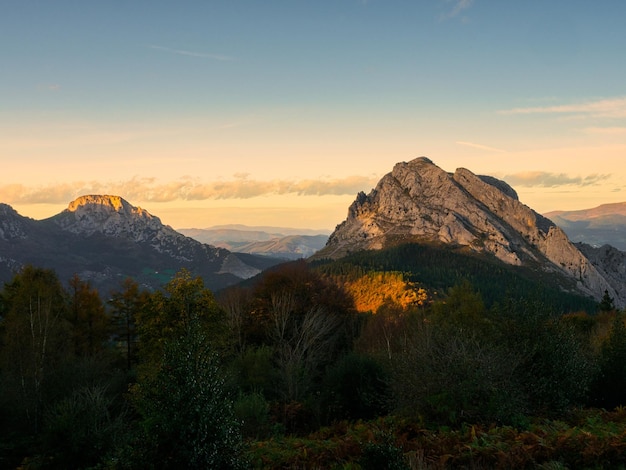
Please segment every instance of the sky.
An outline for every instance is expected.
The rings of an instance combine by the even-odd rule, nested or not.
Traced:
[[[160,1],[0,0],[0,200],[26,216],[41,220],[62,211],[74,198],[87,194],[113,194],[143,208],[175,228],[201,228],[224,224],[263,225],[331,230],[344,219],[359,190],[368,193],[395,164],[425,155],[447,172],[460,167],[505,180],[517,190],[521,201],[539,212],[585,209],[605,203],[626,201],[626,1],[537,0],[519,1],[483,0],[200,0]]]

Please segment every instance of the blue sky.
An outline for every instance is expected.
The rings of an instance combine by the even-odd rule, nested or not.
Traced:
[[[4,73],[0,74],[0,200],[37,219],[61,211],[73,198],[86,193],[115,193],[144,208],[176,227],[201,227],[225,223],[331,228],[345,218],[348,206],[360,189],[366,192],[396,163],[424,155],[449,172],[459,167],[505,179],[516,188],[522,201],[540,211],[593,207],[604,202],[626,201],[626,119],[625,2],[541,1],[516,2],[467,0],[378,1],[374,0],[282,1],[20,1],[0,1],[0,57]]]

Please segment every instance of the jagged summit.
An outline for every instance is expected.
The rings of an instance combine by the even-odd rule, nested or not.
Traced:
[[[146,230],[153,231],[168,229],[174,232],[171,228],[164,226],[159,219],[140,207],[135,207],[119,196],[105,195],[84,195],[69,203],[67,209],[52,218],[55,222],[65,230],[89,235],[97,232],[109,235],[134,234],[133,238],[140,240],[137,236]]]
[[[597,298],[601,297],[605,289],[626,304],[626,293],[617,293],[621,288],[610,283],[569,240],[563,231],[551,221],[520,202],[516,192],[505,182],[489,176],[478,176],[463,167],[453,173],[445,172],[425,156],[407,162],[396,163],[391,172],[385,175],[369,194],[359,193],[349,208],[346,220],[337,226],[324,248],[314,258],[339,258],[355,251],[384,248],[398,243],[413,242],[436,243],[494,256],[507,264],[539,267],[545,271],[561,273],[577,283],[580,291]]]

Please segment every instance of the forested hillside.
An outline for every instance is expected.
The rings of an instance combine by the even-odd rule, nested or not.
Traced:
[[[463,254],[399,246],[386,252],[364,253],[333,263],[290,262],[268,271],[248,284],[213,293],[199,279],[182,270],[158,292],[144,292],[134,280],[126,279],[104,299],[89,283],[79,278],[59,279],[55,272],[28,265],[0,291],[0,468],[47,468],[452,468],[461,465],[477,468],[506,468],[545,464],[584,467],[591,453],[607,465],[624,464],[625,413],[596,411],[626,404],[626,326],[608,294],[599,305],[558,291],[541,278],[544,290],[530,277],[487,263],[482,270]],[[577,439],[576,429],[585,429],[585,440]]]

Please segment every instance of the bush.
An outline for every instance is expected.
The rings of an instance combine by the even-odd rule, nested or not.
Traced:
[[[234,414],[237,420],[242,423],[242,433],[244,437],[259,439],[268,437],[271,433],[272,429],[270,418],[270,407],[268,403],[262,395],[258,393],[250,393],[252,394],[241,395],[234,403]]]
[[[111,411],[113,400],[107,395],[105,387],[94,386],[81,388],[68,397],[60,401],[51,408],[46,415],[44,430],[44,454],[50,462],[46,468],[86,468],[94,465],[124,439],[126,428],[123,415],[112,416]]]
[[[322,405],[327,415],[326,421],[348,419],[370,419],[386,413],[389,403],[388,377],[381,365],[370,357],[354,353],[350,353],[342,358],[327,370],[325,378],[323,382]]]

